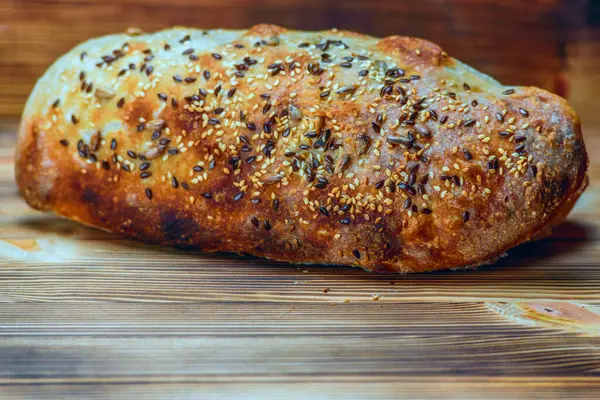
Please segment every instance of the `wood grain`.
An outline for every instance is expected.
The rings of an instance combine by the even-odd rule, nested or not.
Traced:
[[[242,398],[247,399],[282,398],[294,400],[307,399],[336,399],[343,400],[417,398],[438,399],[442,397],[455,399],[482,398],[473,394],[484,393],[486,399],[528,398],[527,396],[538,398],[573,399],[588,399],[600,386],[596,378],[577,378],[558,380],[551,376],[535,379],[506,377],[458,378],[448,378],[444,376],[423,378],[415,377],[405,377],[399,385],[396,376],[356,376],[351,378],[332,375],[320,378],[299,376],[284,379],[248,377],[224,381],[217,379],[204,380],[195,378],[176,380],[168,379],[145,383],[125,383],[107,380],[83,381],[75,385],[67,386],[59,384],[0,386],[0,394],[9,393],[19,398],[47,399],[51,398],[72,399],[141,399],[235,399]]]
[[[71,399],[192,399],[246,399],[545,398],[597,398],[600,388],[600,117],[598,106],[600,30],[590,0],[490,1],[486,0],[416,1],[228,0],[0,0],[0,116],[0,134],[0,398]],[[508,83],[537,85],[567,95],[583,120],[585,140],[590,156],[590,185],[567,220],[548,239],[519,246],[497,264],[472,271],[450,271],[408,276],[371,274],[357,269],[294,265],[229,254],[209,254],[148,246],[30,209],[18,196],[12,168],[17,117],[36,79],[55,58],[83,39],[136,26],[150,31],[177,24],[207,27],[245,27],[260,22],[272,22],[298,29],[345,28],[382,36],[397,33],[419,36],[438,42],[453,55]]]
[[[496,265],[472,271],[450,271],[406,276],[374,274],[355,269],[320,266],[301,266],[227,254],[212,254],[147,246],[29,209],[17,196],[12,167],[15,123],[2,122],[0,130],[0,208],[0,396],[22,398],[257,398],[316,398],[353,399],[376,398],[591,398],[600,391],[600,225],[598,171],[600,129],[586,130],[591,161],[592,183],[566,222],[547,239],[518,247]]]

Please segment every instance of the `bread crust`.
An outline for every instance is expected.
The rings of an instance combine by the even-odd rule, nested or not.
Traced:
[[[412,272],[480,265],[497,258],[513,246],[544,234],[564,219],[585,187],[588,160],[577,115],[562,98],[535,87],[506,87],[445,54],[439,46],[421,39],[396,36],[379,39],[347,31],[298,32],[271,25],[257,25],[246,31],[202,30],[180,27],[145,35],[113,35],[87,41],[60,58],[39,80],[23,112],[16,157],[16,177],[20,192],[30,206],[149,243],[252,254],[290,262],[352,265],[375,271]]]

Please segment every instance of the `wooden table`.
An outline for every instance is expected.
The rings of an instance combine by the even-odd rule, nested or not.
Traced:
[[[0,398],[272,399],[479,398],[600,398],[600,131],[600,11],[593,0],[377,0],[110,0],[0,0]],[[85,39],[135,26],[151,31],[178,24],[209,28],[242,28],[262,21],[300,29],[322,29],[334,26],[382,36],[393,34],[420,36],[436,42],[453,55],[508,84],[536,85],[566,95],[583,120],[585,138],[591,160],[591,184],[567,220],[550,238],[518,247],[496,265],[472,271],[444,272],[408,276],[378,275],[354,269],[319,266],[296,266],[259,259],[150,247],[29,209],[17,195],[12,168],[13,148],[18,117],[37,77],[61,54]]]
[[[550,238],[518,247],[496,265],[473,271],[444,272],[405,276],[372,274],[358,269],[293,265],[252,258],[150,247],[32,210],[17,196],[12,163],[15,123],[3,123],[0,138],[0,397],[63,398],[250,398],[263,399],[329,398],[350,399],[416,397],[451,398],[480,397],[596,397],[600,392],[600,214],[598,210],[600,129],[586,129],[586,140],[592,160],[592,183],[566,222]]]

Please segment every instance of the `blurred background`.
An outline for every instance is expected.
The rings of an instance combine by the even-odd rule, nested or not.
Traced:
[[[0,0],[0,120],[17,120],[36,80],[55,59],[78,43],[94,36],[123,31],[128,27],[138,27],[148,32],[175,25],[184,25],[202,28],[245,28],[261,22],[278,24],[289,28],[315,30],[334,27],[358,31],[376,36],[395,34],[421,37],[440,44],[449,54],[496,78],[505,84],[538,86],[567,97],[585,124],[600,125],[598,93],[600,86],[600,1],[590,0],[350,0],[343,1],[309,0]]]

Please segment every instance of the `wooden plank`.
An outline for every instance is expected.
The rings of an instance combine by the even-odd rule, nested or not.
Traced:
[[[295,376],[325,376],[331,374],[351,376],[370,374],[405,376],[440,376],[454,374],[469,376],[529,376],[533,374],[549,376],[598,374],[599,370],[600,339],[574,336],[525,334],[509,335],[490,334],[477,336],[466,334],[398,334],[378,335],[374,332],[363,335],[254,335],[250,337],[224,334],[217,336],[178,337],[174,340],[160,337],[95,337],[91,338],[72,336],[36,338],[24,337],[9,337],[0,341],[0,353],[6,365],[11,365],[10,373],[0,374],[0,382],[10,383],[16,376],[27,379],[53,380],[79,378],[112,378],[144,381],[148,379],[172,376],[210,377]]]
[[[164,338],[197,337],[218,338],[224,336],[250,340],[256,336],[283,337],[310,336],[345,337],[401,337],[413,335],[464,335],[466,331],[470,337],[537,335],[540,339],[548,335],[559,335],[568,343],[572,333],[584,333],[597,338],[598,324],[597,312],[600,302],[596,300],[594,305],[573,302],[555,303],[547,301],[501,303],[497,302],[399,301],[394,303],[376,302],[352,302],[332,307],[330,303],[314,301],[289,304],[278,302],[248,302],[226,299],[204,302],[179,302],[176,306],[171,303],[138,303],[118,301],[95,302],[91,301],[75,302],[64,301],[59,308],[54,302],[14,301],[1,315],[6,322],[0,326],[0,337],[81,337],[108,338],[115,337]],[[543,314],[532,312],[532,305],[542,304],[549,309],[545,314],[562,312],[565,322],[561,325],[558,319],[535,320]],[[568,311],[578,311],[578,316],[573,313],[567,318]]]
[[[75,381],[71,384],[31,384],[26,383],[9,386],[0,386],[0,393],[18,398],[53,399],[136,399],[198,399],[208,400],[221,399],[252,399],[261,400],[267,398],[298,400],[303,399],[336,399],[340,400],[418,398],[429,399],[451,398],[456,399],[474,398],[499,399],[551,398],[556,399],[592,399],[600,388],[598,378],[586,377],[564,378],[558,381],[555,376],[531,378],[494,376],[474,378],[441,376],[435,377],[404,377],[363,375],[350,377],[329,375],[324,377],[272,377],[264,378],[255,376],[224,381],[213,377],[209,379],[167,377],[150,382],[123,382],[105,379]]]
[[[52,302],[29,302],[13,302],[10,307],[3,307],[0,316],[6,322],[0,326],[0,336],[93,336],[97,337],[133,335],[141,336],[195,336],[218,337],[224,335],[235,337],[264,336],[310,336],[319,335],[334,336],[338,335],[351,336],[371,335],[374,331],[379,335],[406,335],[422,333],[425,327],[430,334],[439,334],[451,330],[454,334],[467,327],[471,334],[501,334],[516,335],[523,332],[539,333],[537,327],[518,324],[507,324],[506,319],[489,304],[481,302],[402,302],[400,306],[372,301],[368,303],[351,302],[341,307],[331,307],[326,301],[292,304],[265,301],[258,303],[238,301],[182,302],[175,307],[167,303],[101,302],[63,303],[59,308]],[[441,319],[439,315],[450,315],[451,317]],[[327,296],[320,294],[326,300]]]
[[[282,302],[292,303],[313,302],[342,305],[347,301],[369,303],[376,297],[380,303],[396,303],[404,301],[486,301],[535,300],[598,301],[599,278],[596,264],[590,262],[585,266],[561,263],[536,265],[531,263],[544,259],[521,260],[518,266],[498,265],[481,269],[479,273],[465,272],[431,274],[415,277],[401,277],[372,276],[364,272],[350,269],[326,267],[295,267],[263,260],[247,260],[234,257],[200,255],[190,258],[185,262],[154,258],[155,254],[142,252],[129,258],[121,253],[120,259],[102,262],[99,257],[95,261],[66,262],[57,267],[40,262],[8,263],[17,267],[4,268],[1,276],[2,302],[97,302],[182,303],[211,301]],[[322,295],[323,289],[330,289],[327,296]]]

